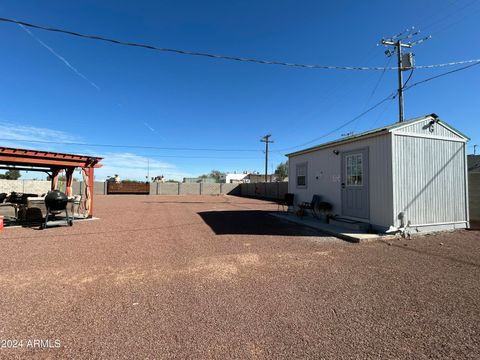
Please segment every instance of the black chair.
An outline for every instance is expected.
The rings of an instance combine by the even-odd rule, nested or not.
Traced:
[[[318,213],[317,215],[316,212],[318,209],[318,205],[321,201],[321,196],[317,195],[313,195],[311,202],[303,202],[299,204],[300,212],[300,217],[303,218],[306,209],[307,210],[311,210],[312,214],[316,217],[318,217]]]
[[[284,195],[284,199],[278,202],[278,206],[277,211],[279,211],[280,206],[282,206],[282,210],[285,211],[285,206],[287,207],[287,211],[288,211],[288,207],[293,206],[294,202],[294,194],[292,193],[287,193]]]

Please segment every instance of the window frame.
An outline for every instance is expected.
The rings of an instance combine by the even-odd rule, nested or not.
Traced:
[[[297,164],[296,165],[296,171],[295,175],[296,187],[302,189],[306,189],[308,186],[308,162],[302,162]],[[298,180],[299,178],[300,177],[304,177],[304,185],[300,185]],[[304,169],[304,175],[299,175],[299,171],[300,169]]]

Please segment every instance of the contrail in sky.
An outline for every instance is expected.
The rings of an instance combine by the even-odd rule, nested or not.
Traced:
[[[144,122],[144,124],[150,131],[155,132],[156,132],[154,128],[151,127],[148,123]]]
[[[68,62],[64,57],[60,55],[56,52],[50,47],[37,37],[28,29],[19,23],[18,25],[34,39],[53,54],[56,57],[64,63],[64,65],[76,74],[88,82],[95,88],[100,91],[100,87],[89,79]]]

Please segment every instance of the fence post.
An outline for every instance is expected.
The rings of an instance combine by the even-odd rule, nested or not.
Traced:
[[[181,189],[180,190],[181,183],[178,183],[178,195],[180,195]]]
[[[199,186],[199,194],[202,195],[203,193],[203,183],[200,183]]]

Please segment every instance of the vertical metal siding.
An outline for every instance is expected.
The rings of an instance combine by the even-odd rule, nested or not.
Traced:
[[[432,131],[430,131],[429,122],[430,124],[431,119],[426,119],[426,120],[419,122],[413,124],[396,130],[396,132],[401,133],[422,135],[443,137],[455,139],[462,139],[462,138],[439,123],[435,123],[433,126]]]
[[[465,159],[464,143],[455,141],[394,135],[393,144],[394,151],[393,158],[393,174],[395,178],[394,195],[394,214],[396,226],[401,224],[397,218],[400,212],[404,212],[406,221],[411,221],[412,224],[436,224],[441,223],[467,221],[465,194],[466,194]]]

